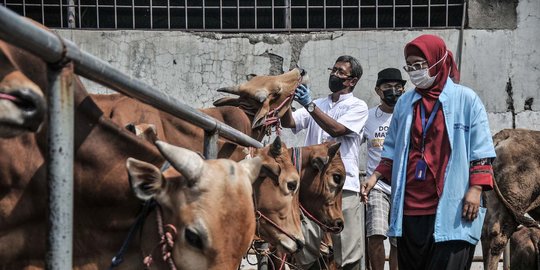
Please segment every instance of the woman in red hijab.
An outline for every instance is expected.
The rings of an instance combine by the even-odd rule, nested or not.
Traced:
[[[362,186],[362,199],[366,201],[370,190],[380,178],[392,186],[390,225],[388,235],[398,239],[398,261],[399,269],[438,269],[470,269],[476,245],[479,239],[486,208],[481,207],[481,191],[492,188],[492,174],[491,161],[495,155],[485,108],[479,98],[473,90],[459,84],[459,73],[452,54],[447,48],[443,40],[435,35],[422,35],[406,45],[404,50],[406,63],[405,70],[409,75],[411,83],[415,85],[414,90],[408,91],[400,97],[394,109],[394,115],[385,139],[381,162],[372,175]]]

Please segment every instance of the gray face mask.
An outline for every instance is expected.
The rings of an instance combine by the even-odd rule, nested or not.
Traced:
[[[446,52],[443,58],[442,58],[433,65],[431,67],[423,69],[413,71],[409,71],[407,72],[410,78],[411,83],[415,85],[417,88],[422,89],[426,89],[432,86],[438,74],[434,75],[433,77],[429,75],[429,70],[434,67],[442,61],[446,59],[448,52]]]

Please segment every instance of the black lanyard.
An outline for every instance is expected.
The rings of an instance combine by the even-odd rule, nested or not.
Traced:
[[[420,103],[422,126],[422,142],[421,149],[422,159],[424,156],[425,144],[425,140],[427,132],[427,131],[433,122],[434,118],[437,113],[440,103],[438,100],[437,100],[435,105],[426,123],[425,108],[421,100]]]

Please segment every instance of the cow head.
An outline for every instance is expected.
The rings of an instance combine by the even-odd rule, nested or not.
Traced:
[[[248,249],[255,230],[255,218],[252,197],[252,182],[258,177],[261,166],[261,158],[255,158],[238,162],[224,159],[204,160],[195,152],[159,141],[155,142],[162,154],[174,167],[167,170],[162,174],[158,168],[150,164],[133,159],[128,159],[127,165],[132,187],[138,197],[143,200],[154,199],[163,207],[163,224],[172,224],[177,230],[177,236],[171,252],[174,261],[178,269],[237,269],[243,256]]]
[[[41,88],[23,73],[24,68],[38,69],[35,67],[29,67],[32,59],[22,59],[21,56],[29,53],[24,53],[19,49],[0,41],[0,138],[7,138],[16,136],[26,132],[34,132],[38,130],[45,118],[46,106],[46,102]],[[44,61],[39,61],[43,65]]]
[[[342,194],[342,190],[346,176],[345,168],[339,151],[340,143],[327,142],[322,144],[309,146],[301,148],[302,154],[302,168],[300,192],[300,203],[313,217],[323,224],[324,229],[334,233],[339,233],[344,227],[341,202]]]
[[[240,98],[223,98],[214,102],[214,106],[222,106],[227,105],[238,106],[242,106],[253,115],[252,127],[256,128],[263,125],[269,113],[279,107],[276,114],[280,119],[290,106],[292,102],[292,95],[299,84],[306,84],[308,79],[307,74],[303,69],[297,68],[280,75],[274,76],[254,76],[246,82],[235,86],[221,88],[216,91],[221,92],[225,92],[237,95]]]
[[[304,246],[304,238],[301,229],[300,217],[298,199],[298,190],[300,183],[300,178],[298,173],[290,158],[285,144],[281,142],[280,137],[276,137],[273,143],[266,147],[256,150],[255,156],[262,158],[262,166],[261,173],[253,185],[253,189],[255,196],[255,207],[258,212],[257,215],[258,224],[257,231],[260,237],[272,244],[272,245],[289,253],[293,253]]]

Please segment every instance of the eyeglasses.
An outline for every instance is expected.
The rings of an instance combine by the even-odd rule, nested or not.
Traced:
[[[344,70],[336,67],[332,67],[334,68],[328,68],[329,72],[330,70],[330,75],[334,74],[339,77],[350,79],[353,78],[351,75],[348,75],[344,73]]]
[[[428,61],[418,61],[420,62],[416,62],[411,65],[407,65],[403,66],[403,69],[408,72],[419,70],[423,68],[424,64],[428,63],[426,62]]]

